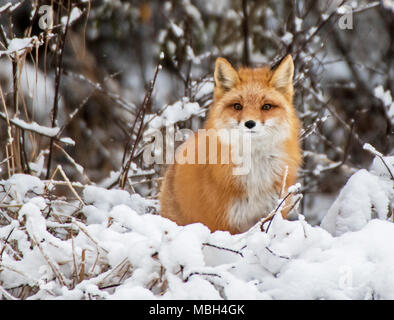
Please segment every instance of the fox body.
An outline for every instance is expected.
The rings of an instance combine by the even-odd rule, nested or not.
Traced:
[[[235,164],[231,162],[226,164],[220,162],[221,149],[227,144],[232,148],[234,143],[219,139],[217,150],[219,160],[217,164],[174,163],[167,170],[160,194],[161,208],[161,215],[170,219],[181,225],[199,222],[209,227],[211,231],[224,230],[234,233],[244,232],[276,208],[279,198],[284,196],[282,192],[295,183],[297,172],[301,162],[301,153],[298,141],[300,126],[293,103],[293,82],[294,66],[291,56],[287,56],[276,69],[272,70],[267,67],[251,69],[247,68],[234,69],[225,58],[217,58],[214,75],[215,84],[214,93],[214,101],[203,129],[237,129],[242,133],[251,134],[251,160],[249,173],[242,175],[234,175]],[[198,151],[198,140],[200,133],[197,133],[182,144],[186,146],[190,145]],[[281,214],[286,218],[288,209],[284,209]]]

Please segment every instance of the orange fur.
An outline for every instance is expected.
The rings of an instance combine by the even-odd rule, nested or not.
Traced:
[[[276,70],[272,71],[267,67],[253,69],[240,68],[237,72],[226,59],[218,58],[215,69],[215,79],[214,102],[204,127],[206,129],[218,129],[222,127],[228,127],[230,123],[242,127],[245,121],[252,120],[259,124],[263,131],[269,122],[274,128],[286,132],[286,137],[276,145],[264,148],[265,140],[281,138],[274,136],[266,136],[260,139],[258,143],[252,143],[252,149],[256,149],[258,167],[258,156],[262,157],[262,165],[269,167],[271,163],[270,155],[264,153],[278,150],[278,156],[273,157],[282,165],[278,173],[273,174],[271,178],[267,179],[267,185],[249,179],[249,177],[241,178],[232,174],[233,164],[173,164],[167,170],[160,194],[161,208],[161,215],[170,219],[181,225],[200,222],[209,227],[211,231],[220,230],[226,230],[232,233],[244,232],[260,219],[270,213],[261,211],[247,221],[243,221],[244,208],[254,208],[252,201],[259,201],[259,194],[252,196],[255,190],[261,190],[261,200],[268,193],[279,197],[285,181],[284,190],[295,183],[297,172],[301,162],[301,154],[298,139],[300,126],[293,103],[293,88],[292,81],[294,68],[292,59],[289,55],[282,62]],[[199,132],[185,142],[184,147],[190,145],[198,154],[198,145],[197,140]],[[269,110],[262,110],[263,104],[270,104],[274,106]],[[220,150],[224,146],[218,143],[218,157],[220,160]],[[234,104],[242,105],[242,110],[235,110]],[[255,172],[264,172],[265,168],[254,168]],[[287,218],[287,210],[282,210],[282,215]],[[264,204],[256,203],[256,209],[261,204],[265,209]],[[259,189],[254,190],[254,182]],[[288,169],[284,178],[286,165]]]

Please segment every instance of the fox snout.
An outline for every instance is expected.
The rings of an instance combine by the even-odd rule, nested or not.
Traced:
[[[256,122],[253,120],[248,120],[244,122],[244,124],[247,128],[251,129],[256,126]]]

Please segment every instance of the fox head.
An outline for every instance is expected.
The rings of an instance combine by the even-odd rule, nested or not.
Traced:
[[[219,129],[238,129],[242,132],[250,132],[252,137],[275,143],[285,139],[291,135],[298,135],[298,121],[293,103],[293,84],[294,66],[292,58],[289,54],[283,60],[278,67],[272,70],[268,67],[257,68],[253,69],[247,68],[234,69],[230,63],[224,58],[217,58],[214,75],[215,86],[214,91],[214,103],[211,109],[205,127]]]

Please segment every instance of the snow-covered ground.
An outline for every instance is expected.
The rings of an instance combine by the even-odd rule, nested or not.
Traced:
[[[182,227],[156,214],[159,208],[157,201],[119,190],[109,190],[93,186],[73,185],[74,190],[78,190],[81,197],[74,201],[48,197],[54,184],[31,176],[17,174],[0,184],[0,297],[11,299],[20,296],[31,299],[299,299],[394,299],[394,228],[392,212],[394,197],[393,182],[387,168],[377,157],[369,170],[360,170],[350,178],[325,216],[321,226],[311,226],[301,214],[297,221],[286,221],[276,214],[267,232],[262,232],[259,225],[241,235],[231,235],[226,232],[211,233],[202,223]],[[393,171],[394,157],[385,157],[385,163]]]

